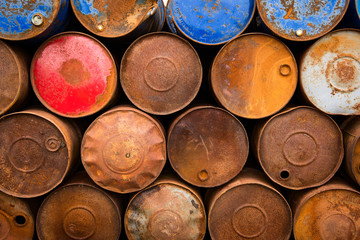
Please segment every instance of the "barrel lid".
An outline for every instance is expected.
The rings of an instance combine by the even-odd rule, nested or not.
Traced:
[[[221,185],[235,177],[242,169],[247,159],[249,149],[248,138],[245,129],[239,120],[227,111],[216,107],[201,106],[190,109],[178,117],[172,124],[169,131],[168,142],[168,154],[169,160],[174,170],[186,181],[196,186],[203,187],[213,187]]]
[[[217,55],[212,65],[211,72],[211,85],[216,97],[225,108],[236,115],[241,117],[253,119],[263,118],[271,115],[277,112],[281,109],[290,101],[296,89],[298,73],[297,65],[295,59],[287,46],[277,39],[269,35],[258,33],[253,33],[241,36],[231,41],[223,47]]]
[[[162,32],[160,33],[151,33],[137,39],[127,50],[123,56],[120,71],[120,77],[123,90],[130,100],[139,108],[149,113],[162,115],[175,112],[183,108],[193,100],[198,92],[201,84],[202,76],[202,66],[198,55],[193,47],[185,40],[173,34]]]
[[[27,40],[38,36],[47,30],[51,24],[55,22],[60,9],[67,2],[60,0],[41,0],[31,1],[7,0],[0,2],[0,38],[8,40]]]
[[[100,239],[119,239],[121,228],[121,216],[118,208],[110,197],[103,191],[95,187],[84,184],[72,184],[63,186],[50,194],[43,202],[37,214],[36,225],[37,232],[39,239],[53,239],[55,235],[57,239],[87,239],[91,240]]]
[[[199,240],[203,239],[206,229],[206,215],[204,206],[200,198],[187,188],[173,184],[161,183],[146,189],[137,194],[130,202],[125,213],[124,225],[127,236],[130,240],[137,239],[177,239],[181,240],[190,239]]]
[[[168,3],[168,9],[170,12],[176,26],[182,34],[194,41],[202,44],[211,45],[222,44],[240,35],[246,28],[249,24],[254,14],[255,8],[255,0],[218,0],[214,1],[202,0],[197,1],[189,0],[170,0]]]
[[[350,115],[360,115],[360,31],[356,30],[340,30],[328,34],[317,41],[308,49],[300,64],[300,80],[303,91],[312,104],[321,110],[329,114]]]
[[[336,172],[340,166],[344,154],[342,134],[336,123],[329,117],[325,114],[313,108],[300,106],[283,112],[276,115],[267,121],[260,134],[257,148],[260,163],[265,173],[275,182],[284,187],[295,190],[303,189],[318,186],[328,181]]]
[[[115,62],[109,51],[96,39],[86,34],[74,32],[67,32],[56,35],[42,44],[33,57],[31,68],[31,80],[32,86],[37,96],[43,105],[53,112],[59,115],[72,118],[87,116],[95,113],[102,109],[110,103],[116,93],[117,83],[117,74]]]
[[[258,10],[261,18],[269,29],[279,36],[292,41],[305,41],[318,38],[331,31],[340,21],[344,15],[349,4],[349,0],[308,1],[306,0],[296,1],[271,0],[256,0]]]
[[[160,174],[165,164],[166,158],[165,136],[162,127],[150,116],[134,108],[121,106],[113,109],[103,114],[94,121],[85,132],[82,142],[81,151],[81,158],[85,169],[94,182],[103,188],[112,191],[120,193],[127,193],[137,191],[144,188],[153,182]]]
[[[136,28],[146,19],[152,16],[160,6],[158,4],[157,0],[105,0],[101,1],[87,0],[71,0],[72,8],[77,18],[85,28],[86,28],[91,32],[97,35],[104,37],[112,38],[124,36],[128,34]]]

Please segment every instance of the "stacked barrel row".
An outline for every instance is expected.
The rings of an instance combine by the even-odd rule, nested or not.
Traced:
[[[27,1],[14,0],[0,2],[0,170],[0,239],[221,239],[360,239],[360,30],[357,1],[335,0],[325,2],[242,0],[169,0],[166,5],[162,0],[123,1],[56,0]]]

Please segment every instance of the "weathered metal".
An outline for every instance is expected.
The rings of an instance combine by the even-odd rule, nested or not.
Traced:
[[[298,71],[296,61],[292,54],[285,44],[272,36],[260,33],[253,33],[243,35],[233,40],[224,46],[217,55],[211,67],[211,85],[217,99],[226,109],[238,116],[253,119],[263,118],[271,115],[277,112],[285,106],[290,100],[296,90]]]
[[[95,240],[99,239],[118,240],[121,232],[121,208],[119,198],[109,194],[95,185],[88,177],[85,173],[80,173],[82,176],[75,176],[76,180],[70,180],[70,182],[55,190],[45,199],[40,208],[37,215],[36,224],[37,234],[40,240],[77,239],[75,240],[84,239]]]
[[[213,187],[218,186],[227,182],[236,176],[242,169],[247,159],[249,148],[247,133],[240,121],[230,113],[224,109],[208,106],[200,106],[189,109],[174,120],[169,129],[167,147],[169,160],[174,170],[178,173],[181,178],[195,186],[204,187]]]
[[[21,50],[9,45],[1,40],[0,43],[0,115],[10,111],[16,110],[25,100],[28,94],[29,88],[29,71],[28,67],[26,54]]]
[[[193,47],[185,40],[172,33],[160,32],[162,33],[151,33],[141,37],[132,43],[123,56],[120,68],[120,79],[123,90],[132,103],[142,110],[152,114],[166,115],[180,110],[189,104],[195,97],[199,90],[202,79],[202,66],[198,55]]]
[[[268,28],[277,35],[283,38],[294,41],[306,41],[315,39],[320,37],[331,31],[342,19],[349,5],[349,0],[308,1],[304,0],[298,1],[272,0],[256,0],[258,12],[261,18]]]
[[[27,240],[32,240],[34,233],[34,222],[33,215],[28,205],[25,201],[5,194],[0,191],[0,239],[5,240],[14,240],[18,239]]]
[[[43,105],[53,112],[64,117],[74,118],[86,116],[93,114],[108,106],[115,100],[118,86],[116,64],[111,54],[104,45],[94,38],[83,33],[75,32],[63,32],[49,39],[42,44],[33,57],[31,68],[31,83],[35,93],[38,98]]]
[[[216,189],[209,189],[205,201],[208,211],[208,226],[211,238],[215,240],[252,239],[277,239],[281,240],[289,239],[292,227],[292,213],[289,205],[279,191],[275,189],[263,173],[253,169],[244,169],[237,177],[228,183]]]
[[[299,106],[284,111],[274,116],[261,126],[257,126],[256,132],[254,138],[256,149],[256,153],[262,168],[272,181],[282,186],[290,189],[297,190],[318,186],[327,182],[336,172],[341,165],[344,153],[342,134],[335,121],[325,114],[313,108],[304,106]]]
[[[91,32],[101,37],[114,38],[129,36],[135,37],[149,32],[162,30],[165,20],[165,8],[162,0],[107,0],[103,1],[85,0],[71,0],[71,5],[76,17],[85,28]]]
[[[184,183],[169,176],[160,176],[158,180],[150,186],[135,195],[130,201],[125,213],[124,222],[126,234],[129,240],[167,240],[171,239],[184,240],[199,240],[203,239],[206,231],[206,212],[200,196],[198,192]]]
[[[189,0],[169,0],[167,6],[167,20],[169,27],[173,32],[184,36],[195,42],[207,45],[216,45],[225,43],[239,36],[247,27],[251,21],[255,10],[255,0],[201,0],[197,1]]]
[[[332,180],[332,181],[320,187],[303,192],[294,192],[294,196],[289,201],[292,207],[294,214],[294,219],[293,232],[296,240],[315,239],[337,240],[335,239],[351,240],[360,239],[360,195],[359,191],[351,187],[344,182],[339,180]]]
[[[27,198],[35,197],[43,195],[49,192],[62,182],[76,163],[78,159],[81,135],[79,131],[73,123],[40,109],[30,109],[28,110],[14,113],[6,115],[0,118],[0,140],[1,144],[0,151],[0,190],[10,195],[18,197]]]
[[[6,0],[0,2],[0,38],[8,40],[23,40],[34,39],[41,40],[63,30],[67,21],[69,0],[29,0],[25,1],[21,0]]]
[[[350,29],[331,32],[314,43],[305,53],[300,63],[300,82],[301,88],[306,98],[316,107],[329,114],[348,115],[360,115],[360,30]]]
[[[160,174],[166,162],[166,143],[164,130],[160,124],[150,116],[135,108],[123,106],[118,106],[106,112],[100,116],[89,126],[84,135],[81,147],[81,158],[85,169],[94,182],[103,188],[112,191],[120,193],[126,193],[138,191],[151,184]]]

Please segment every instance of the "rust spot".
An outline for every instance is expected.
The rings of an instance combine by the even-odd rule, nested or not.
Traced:
[[[285,16],[284,15],[284,19],[288,19],[297,20],[297,19],[294,15],[293,11],[293,7],[290,7]]]
[[[192,205],[197,209],[199,208],[199,204],[198,204],[193,200],[191,200]]]
[[[72,85],[79,85],[91,77],[90,72],[85,67],[82,62],[77,59],[70,59],[70,60],[63,63],[60,70],[60,73],[66,82]]]

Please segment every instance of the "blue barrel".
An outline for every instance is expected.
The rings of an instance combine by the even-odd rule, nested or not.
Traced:
[[[0,3],[0,39],[11,40],[27,40],[32,39],[41,40],[64,30],[67,21],[69,1],[67,0],[38,0],[34,1],[14,0],[11,1],[7,0],[2,0]]]
[[[225,43],[241,34],[247,27],[251,21],[255,10],[255,0],[215,0],[211,1],[207,0],[169,0],[167,8],[167,20],[170,30],[175,33],[184,36],[197,43],[208,45],[216,45]]]
[[[349,0],[338,0],[316,1],[300,0],[296,1],[272,0],[256,0],[258,11],[262,20],[269,29],[277,35],[283,38],[294,41],[306,41],[315,39],[320,37],[331,31],[342,19],[349,5]]]

